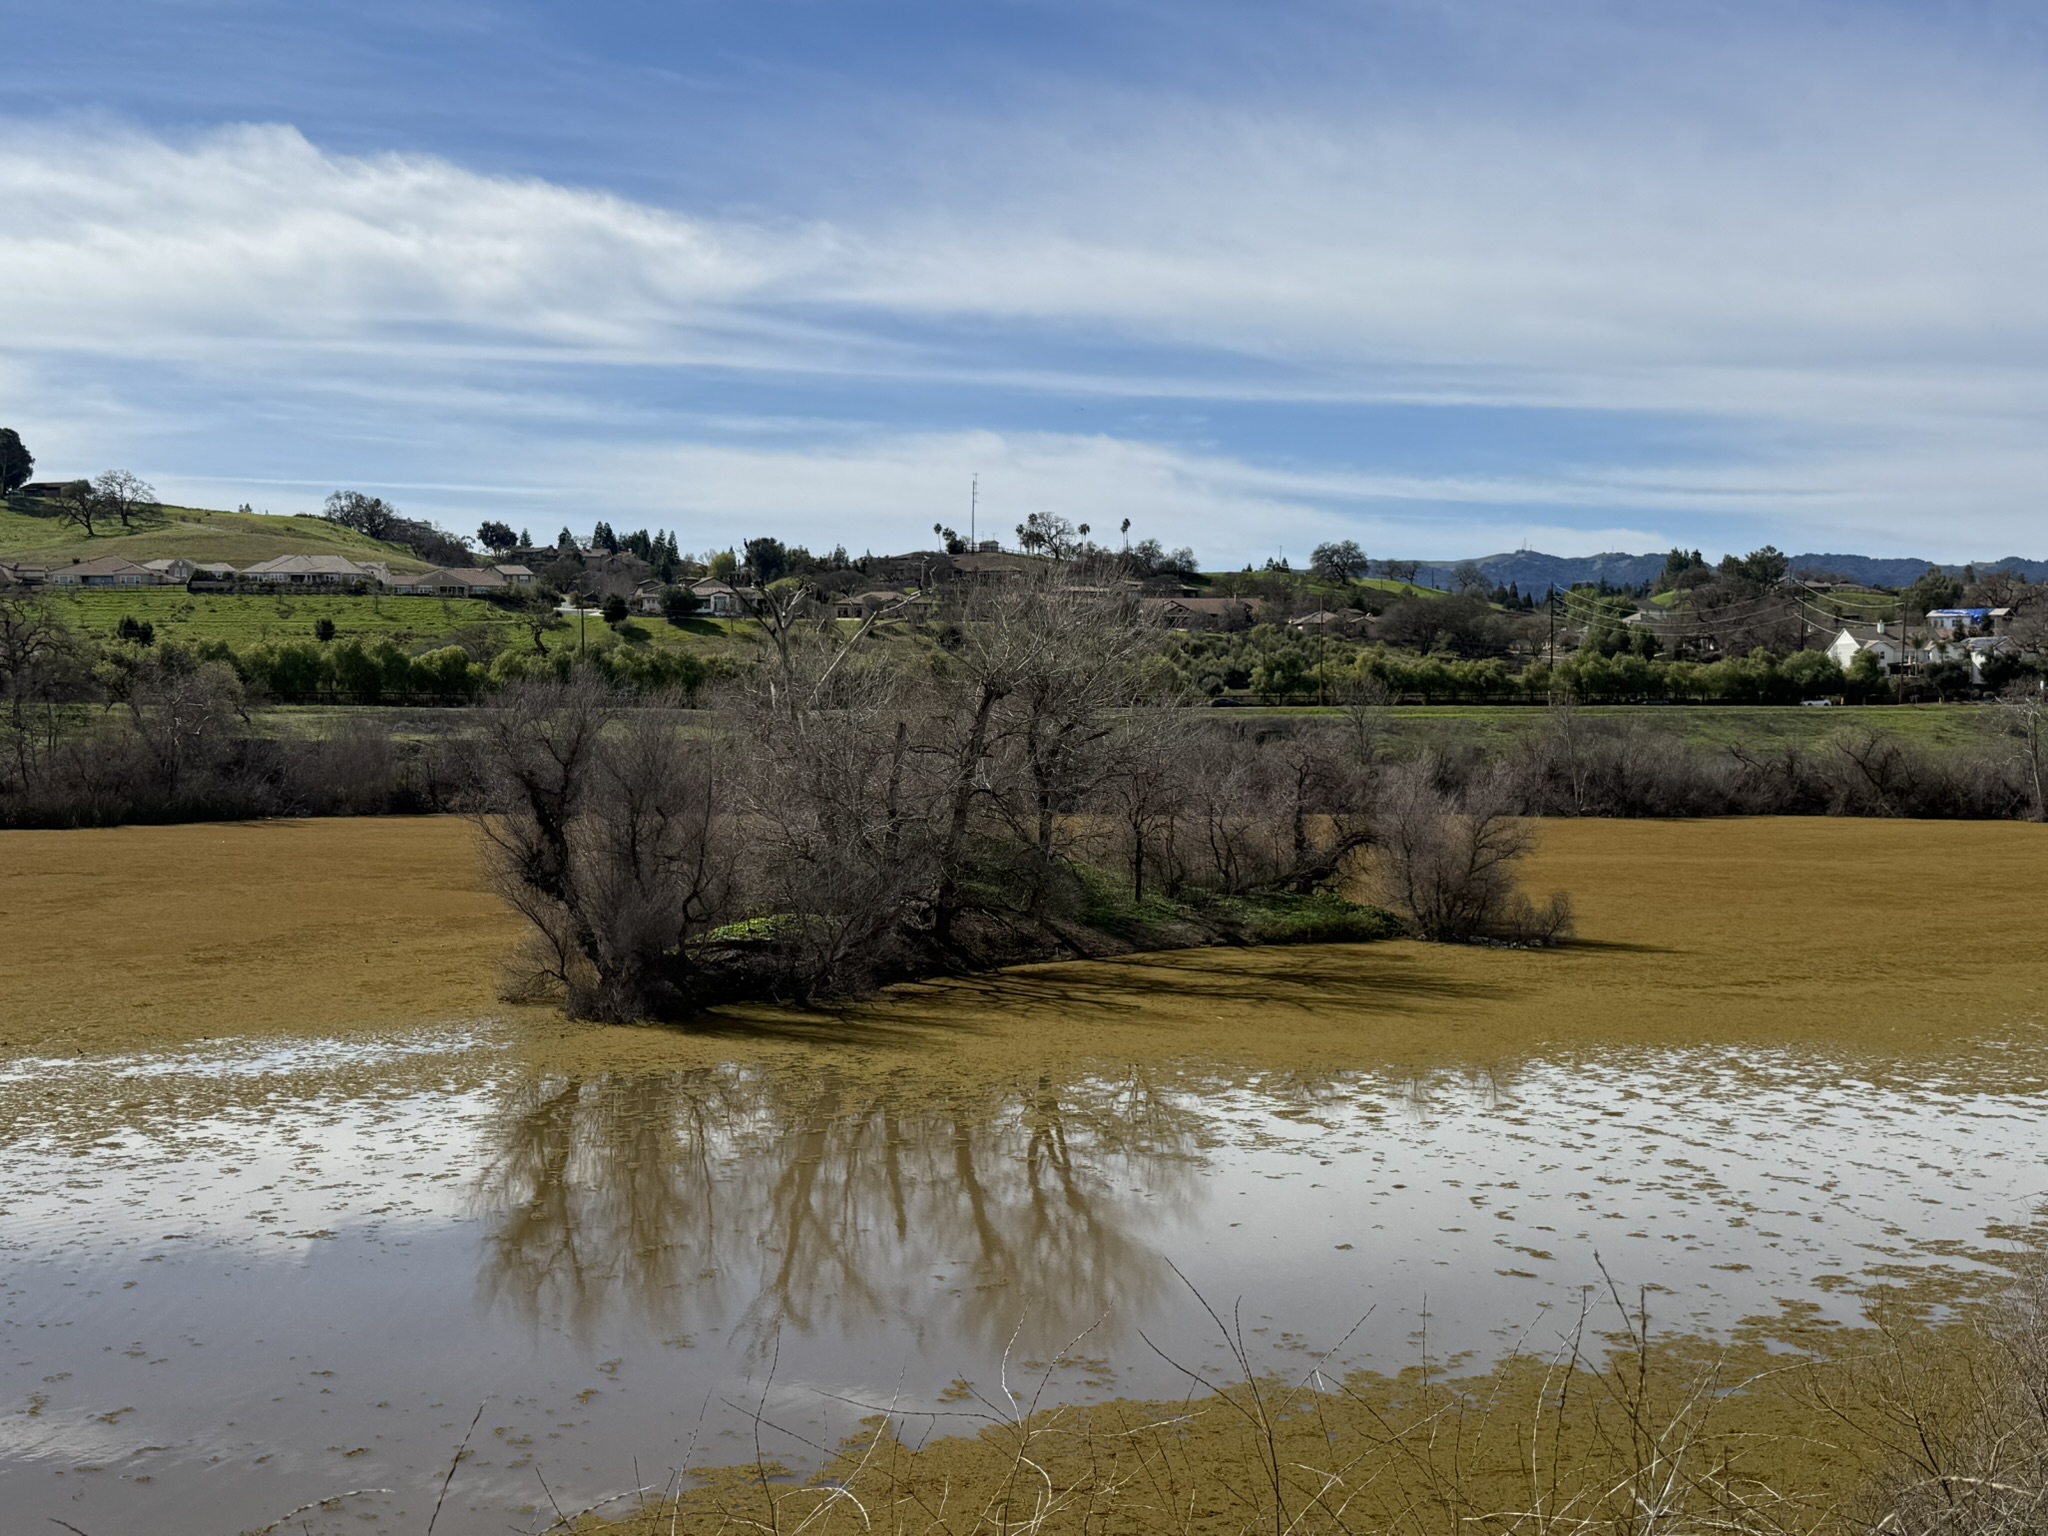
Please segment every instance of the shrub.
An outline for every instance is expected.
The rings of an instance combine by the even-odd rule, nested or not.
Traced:
[[[1406,931],[1401,918],[1382,908],[1357,904],[1328,891],[1304,896],[1287,895],[1264,898],[1252,904],[1245,923],[1246,938],[1264,944],[1291,944],[1363,942],[1399,937]]]
[[[1571,905],[1564,893],[1553,893],[1545,907],[1538,908],[1521,892],[1513,866],[1533,850],[1534,838],[1526,823],[1511,813],[1511,795],[1505,777],[1491,769],[1473,777],[1460,798],[1437,786],[1432,759],[1425,757],[1389,772],[1375,840],[1377,878],[1389,902],[1417,937],[1438,942],[1554,943],[1571,935]]]

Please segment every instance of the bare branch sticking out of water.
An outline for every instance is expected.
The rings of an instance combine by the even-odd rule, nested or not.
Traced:
[[[331,1495],[298,1506],[265,1525],[244,1533],[244,1536],[266,1536],[292,1520],[307,1513],[334,1505],[356,1497],[376,1495],[390,1495],[394,1490],[387,1488],[364,1488]],[[60,1525],[66,1522],[56,1521]],[[75,1527],[66,1527],[75,1531]]]
[[[479,1406],[449,1466],[426,1530],[426,1536],[431,1536],[458,1466],[466,1452],[471,1437],[489,1400],[487,1397]]]

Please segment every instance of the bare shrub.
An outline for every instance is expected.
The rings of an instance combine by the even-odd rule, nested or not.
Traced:
[[[1425,757],[1386,774],[1378,810],[1373,872],[1383,897],[1420,938],[1441,942],[1495,941],[1552,944],[1570,936],[1573,921],[1569,899],[1555,892],[1539,909],[1519,888],[1514,866],[1534,849],[1534,833],[1513,811],[1514,793],[1502,774],[1488,774],[1469,782],[1460,798],[1436,784],[1431,764]]]
[[[2025,768],[2010,755],[1971,747],[1937,750],[1907,742],[1884,730],[1862,728],[1835,735],[1815,757],[1815,767],[1824,785],[1828,814],[1873,817],[1920,817],[2000,819],[2026,814],[2031,801]]]
[[[1818,1406],[1885,1448],[1881,1468],[1854,1514],[1862,1529],[1885,1536],[2035,1536],[2048,1527],[2048,1259],[2036,1248],[2019,1257],[2014,1285],[1959,1342],[1953,1329],[1932,1331],[1911,1323],[1884,1327],[1885,1346],[1817,1384]]]
[[[1176,836],[1193,794],[1186,753],[1189,734],[1183,712],[1149,708],[1127,712],[1107,742],[1106,765],[1099,788],[1098,824],[1104,834],[1095,839],[1095,851],[1111,866],[1128,872],[1133,900],[1142,904],[1148,893],[1148,881],[1163,887],[1169,896],[1185,885],[1186,874]]]
[[[1060,876],[1072,820],[1114,769],[1109,743],[1120,712],[1150,701],[1137,667],[1155,643],[1132,603],[1112,594],[1075,586],[1056,571],[973,596],[962,613],[958,639],[936,677],[940,710],[932,719],[929,750],[946,762],[949,778],[934,911],[939,934],[950,933],[966,890],[963,881],[976,850],[1024,876],[1025,905],[1033,918],[1043,918]]]
[[[494,887],[536,930],[520,977],[528,987],[558,986],[573,1016],[615,1021],[674,1016],[702,1003],[701,968],[691,943],[734,915],[731,841],[716,832],[721,745],[713,735],[684,733],[665,710],[622,711],[603,682],[584,674],[568,681],[525,682],[510,690],[485,730],[483,796],[478,811]]]
[[[929,686],[899,671],[848,660],[836,643],[805,643],[799,636],[785,647],[781,671],[730,694],[717,726],[746,747],[747,770],[732,783],[736,832],[748,846],[748,908],[771,921],[756,942],[777,970],[776,991],[802,998],[854,993],[915,969],[931,943],[949,776],[946,755],[932,740],[933,717],[943,713]]]
[[[1998,707],[2000,724],[2006,734],[2016,739],[2018,762],[2024,775],[2028,793],[2031,819],[2038,821],[2048,820],[2048,694],[2038,679],[2013,683],[2001,694]]]
[[[160,661],[138,675],[127,696],[130,721],[145,756],[152,785],[162,800],[172,802],[198,791],[207,781],[220,778],[241,737],[242,688],[234,672],[221,663],[209,662],[188,668]]]

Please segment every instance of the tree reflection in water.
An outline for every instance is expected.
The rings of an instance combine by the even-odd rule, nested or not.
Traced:
[[[733,1329],[750,1350],[764,1349],[782,1330],[850,1332],[889,1320],[987,1352],[1000,1350],[1028,1314],[1022,1350],[1054,1350],[1106,1313],[1136,1318],[1169,1276],[1149,1237],[1189,1208],[1205,1118],[1193,1095],[1168,1090],[1143,1073],[993,1092],[728,1067],[689,1072],[530,1080],[507,1093],[474,1198],[490,1229],[480,1287],[488,1304],[509,1306],[530,1322],[587,1337],[601,1319],[627,1308],[645,1325],[675,1333]]]

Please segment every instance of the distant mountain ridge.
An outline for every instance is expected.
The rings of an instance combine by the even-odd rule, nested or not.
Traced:
[[[1519,591],[1542,598],[1552,590],[1605,581],[1620,587],[1635,587],[1654,580],[1664,568],[1666,553],[1634,554],[1610,552],[1581,557],[1564,557],[1524,550],[1480,557],[1473,562],[1497,585],[1514,585]],[[1895,587],[1909,585],[1932,565],[1951,574],[1962,575],[1966,563],[1943,563],[1908,557],[1878,557],[1839,553],[1803,553],[1790,556],[1789,569],[1794,573],[1809,571],[1829,573],[1864,585]],[[2034,582],[2048,578],[2048,561],[2011,556],[1967,563],[1980,574],[1993,570],[2013,571]],[[1422,562],[1416,579],[1433,587],[1448,588],[1461,561]]]

